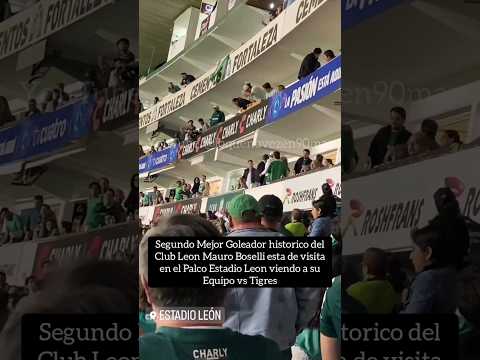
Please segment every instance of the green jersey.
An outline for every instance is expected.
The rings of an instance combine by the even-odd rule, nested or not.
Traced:
[[[296,346],[300,347],[308,356],[309,360],[321,360],[320,337],[320,332],[318,328],[313,329],[311,328],[307,328],[302,331],[296,338]]]
[[[139,341],[140,355],[140,360],[218,360],[276,360],[281,358],[281,354],[276,343],[271,340],[261,336],[249,336],[234,332],[228,329],[218,328],[205,328],[201,329],[189,328],[177,328],[161,327],[153,334],[148,334],[141,337]]]
[[[183,188],[181,187],[176,187],[175,190],[175,200],[178,201],[183,200]]]
[[[341,332],[341,314],[342,312],[341,279],[339,275],[338,277],[334,278],[332,285],[325,293],[321,311],[320,332],[325,336],[340,339]]]
[[[299,237],[303,237],[306,235],[307,231],[307,230],[305,226],[302,222],[293,222],[286,225],[285,226],[286,229],[295,236]]]
[[[87,204],[87,212],[85,221],[89,229],[97,229],[105,224],[103,212],[104,210],[103,202],[101,197],[96,198],[88,199]]]
[[[288,169],[286,165],[282,160],[277,159],[272,161],[267,171],[267,178],[269,182],[270,183],[282,178],[288,176]]]
[[[400,303],[400,298],[389,281],[385,280],[373,280],[360,281],[352,285],[347,289],[347,293],[363,305],[364,305],[368,312],[372,314],[391,314]]]

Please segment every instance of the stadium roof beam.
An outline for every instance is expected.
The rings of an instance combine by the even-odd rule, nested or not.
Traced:
[[[303,149],[305,146],[303,141],[299,141],[299,139],[290,139],[268,132],[268,128],[266,129],[259,129],[255,131],[255,133],[252,145],[254,147],[267,149],[273,151],[278,150],[283,154],[296,155],[301,154]]]
[[[219,148],[217,148],[215,154],[215,161],[226,163],[233,165],[236,165],[233,167],[237,168],[238,166],[243,167],[247,166],[246,165],[246,160],[240,157],[235,156],[230,154],[223,151]]]

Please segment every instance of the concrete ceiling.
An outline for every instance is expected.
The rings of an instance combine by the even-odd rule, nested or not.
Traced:
[[[150,66],[152,70],[167,59],[174,21],[183,11],[192,6],[199,8],[202,0],[141,0],[139,3],[139,32],[140,45],[139,50],[140,56],[140,73],[144,74]]]

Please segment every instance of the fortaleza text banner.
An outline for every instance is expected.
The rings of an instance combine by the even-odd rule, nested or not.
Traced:
[[[268,106],[268,102],[264,101],[258,105],[213,128],[211,128],[207,131],[199,136],[196,141],[186,144],[182,144],[179,148],[179,153],[178,158],[184,159],[224,144],[231,141],[239,138],[265,125]]]
[[[312,208],[312,201],[317,200],[323,193],[321,188],[324,183],[328,183],[335,196],[342,197],[341,172],[339,165],[337,167],[316,171],[284,180],[260,187],[255,188],[245,191],[245,193],[253,196],[258,200],[265,195],[275,195],[281,199],[283,203],[283,212],[289,212],[295,209],[307,210]]]
[[[480,156],[480,147],[449,154],[365,176],[344,181],[345,195],[343,199],[342,220],[342,229],[344,233],[344,252],[348,255],[363,253],[368,247],[377,247],[390,250],[403,250],[412,247],[410,233],[413,228],[427,225],[429,221],[437,215],[433,194],[441,187],[448,187],[456,194],[462,213],[467,217],[478,223],[480,222],[480,172],[464,165],[467,164],[476,164]]]
[[[112,3],[112,0],[42,0],[6,20],[0,23],[0,59],[3,59],[24,49],[83,18],[107,5]]]
[[[310,75],[286,88],[285,90],[269,99],[269,109],[267,119],[268,124],[274,122],[302,108],[318,101],[322,98],[331,94],[341,88],[341,55],[320,68]]]
[[[135,223],[126,223],[103,228],[99,230],[78,234],[59,237],[38,243],[34,265],[33,275],[42,278],[45,270],[42,265],[47,261],[51,261],[59,267],[72,265],[75,261],[88,258],[107,260],[131,260],[134,256],[137,250],[139,239],[138,225]]]
[[[139,161],[139,173],[147,173],[155,171],[175,162],[177,159],[177,155],[179,147],[178,144],[176,144],[164,149],[150,155],[142,157]]]
[[[18,160],[26,160],[31,157],[58,150],[71,142],[87,136],[90,131],[92,113],[95,101],[93,97],[91,97],[65,107],[54,112],[35,115],[12,128],[0,131],[0,164]]]
[[[407,4],[411,1],[405,0],[342,0],[342,29],[347,29],[355,26],[365,21],[370,18],[378,15],[402,3]]]
[[[160,205],[155,208],[153,216],[153,223],[157,224],[161,216],[170,216],[176,214],[200,214],[201,205],[202,201],[202,198],[195,198],[187,200]]]
[[[108,88],[98,94],[97,95],[96,109],[95,110],[93,128],[95,130],[111,130],[136,122],[140,111],[140,103],[137,88],[133,88],[121,90],[120,89]]]

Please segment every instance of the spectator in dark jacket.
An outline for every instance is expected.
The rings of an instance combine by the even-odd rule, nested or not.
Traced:
[[[248,163],[248,168],[245,169],[242,178],[244,181],[248,189],[249,188],[250,189],[259,185],[260,181],[260,178],[258,170],[254,167],[254,163],[253,160],[249,160]]]
[[[315,48],[312,53],[310,53],[306,55],[301,64],[300,69],[298,75],[298,79],[301,79],[307,76],[313,72],[320,67],[320,62],[318,61],[319,57],[322,53],[322,50],[319,48]]]
[[[381,128],[377,133],[371,142],[368,154],[369,158],[370,166],[373,167],[380,165],[386,160],[391,161],[404,157],[408,154],[407,149],[407,143],[411,135],[411,134],[404,126],[406,115],[405,109],[401,107],[393,107],[390,112],[390,116],[391,124]]]
[[[328,205],[326,201],[322,199],[320,199],[312,202],[312,215],[314,219],[311,225],[310,230],[309,237],[327,237],[331,235],[332,231],[331,219],[328,213]]]
[[[189,84],[194,81],[195,81],[195,77],[193,75],[185,73],[181,73],[182,77],[181,86],[185,86]]]
[[[127,210],[127,215],[133,215],[138,207],[139,201],[139,178],[138,174],[134,174],[131,179],[131,189],[127,198],[124,203],[124,206]]]
[[[312,161],[310,157],[310,150],[308,149],[304,149],[303,154],[303,156],[299,158],[296,162],[294,166],[295,175],[297,175],[301,173],[309,171],[311,169],[311,165]]]
[[[269,156],[268,154],[264,154],[262,158],[262,159],[257,166],[257,171],[259,175],[259,181],[260,185],[265,185],[265,175],[261,175],[265,169],[266,164],[267,160],[268,162]]]

